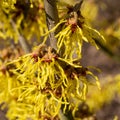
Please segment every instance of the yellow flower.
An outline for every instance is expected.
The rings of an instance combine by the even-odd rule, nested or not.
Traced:
[[[9,107],[7,116],[8,116],[10,120],[17,118],[21,120],[29,118],[39,120],[39,119],[44,120],[45,116],[46,117],[50,118],[58,116],[61,108],[63,108],[63,112],[65,113],[68,108],[72,110],[73,116],[75,112],[76,111],[80,101],[82,100],[82,101],[86,99],[86,95],[89,83],[90,83],[88,77],[87,79],[87,75],[90,75],[94,77],[96,81],[95,83],[98,84],[98,78],[91,72],[86,68],[82,67],[81,65],[77,63],[73,63],[69,61],[59,57],[59,56],[55,51],[55,50],[51,48],[44,45],[40,45],[35,51],[27,55],[21,57],[17,60],[13,61],[8,64],[14,64],[16,65],[16,69],[10,71],[13,72],[14,76],[16,76],[15,79],[12,79],[11,84],[10,90],[7,92],[13,97],[11,97],[11,101],[8,102],[8,107]],[[12,99],[15,97],[17,99]]]

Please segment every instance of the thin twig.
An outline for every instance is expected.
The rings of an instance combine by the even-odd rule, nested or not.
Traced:
[[[15,31],[18,35],[18,40],[21,46],[25,53],[30,53],[31,52],[31,48],[29,44],[25,38],[20,34],[19,30],[17,30],[15,22],[11,19],[10,21]]]
[[[59,22],[58,13],[56,5],[56,0],[44,0],[44,6],[46,14],[46,18],[48,29],[49,30],[50,30]],[[51,32],[48,39],[47,44],[49,46],[50,46],[56,50],[57,48],[57,41],[55,37],[55,35],[57,32],[56,30],[55,32]]]
[[[115,60],[119,61],[120,63],[120,55],[117,55],[112,51],[100,42],[98,39],[94,38],[92,39],[94,39],[96,43],[101,49],[102,50]]]

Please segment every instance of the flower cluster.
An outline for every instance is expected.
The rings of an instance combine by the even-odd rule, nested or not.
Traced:
[[[6,64],[0,70],[0,103],[4,103],[4,107],[8,107],[7,117],[11,120],[59,120],[61,116],[61,110],[64,114],[70,110],[74,118],[80,102],[85,100],[89,84],[95,84],[100,88],[99,82],[97,77],[92,73],[88,67],[83,67],[80,63],[79,59],[81,58],[81,52],[82,46],[84,41],[88,42],[97,47],[96,41],[94,40],[104,41],[103,36],[99,32],[92,28],[86,25],[84,19],[79,11],[75,11],[72,7],[68,7],[67,17],[62,21],[58,23],[55,27],[43,35],[41,39],[44,39],[43,43],[38,46],[33,52],[23,56]],[[43,44],[46,42],[47,35],[52,32],[56,30],[60,26],[60,31],[54,36],[57,40],[57,50]],[[43,21],[42,16],[40,22],[35,12],[34,14],[36,16],[26,16],[26,20],[31,18],[38,22],[39,26],[41,25],[41,21]],[[21,16],[21,20],[19,22],[20,28],[24,15],[21,13],[20,4],[15,3],[17,9],[16,13],[20,12]],[[33,2],[34,7],[37,9],[39,7]],[[34,31],[36,27],[30,28]],[[29,10],[30,14],[32,12],[30,8]],[[30,25],[25,23],[26,27]],[[89,78],[93,78],[92,82]],[[13,21],[17,21],[15,18]],[[44,27],[42,27],[44,32]],[[12,17],[16,18],[16,16]]]
[[[24,1],[18,0],[1,0],[0,3],[0,37],[6,40],[7,39],[13,39],[17,44],[19,39],[20,34],[21,35],[25,37],[25,39],[29,40],[34,36],[39,39],[46,30],[47,28],[45,22],[45,16],[43,2],[42,0],[35,1],[31,0],[22,0]],[[37,31],[34,30],[38,29],[37,30]]]
[[[97,40],[101,42],[105,42],[105,40],[103,36],[96,30],[92,28],[85,23],[85,20],[83,16],[82,16],[80,11],[74,11],[73,7],[68,7],[67,17],[62,20],[61,21],[61,22],[57,24],[55,28],[47,33],[54,31],[59,25],[61,29],[56,35],[57,43],[58,50],[57,48],[57,53],[60,53],[61,49],[63,49],[63,47],[65,47],[64,51],[63,56],[65,59],[70,59],[72,61],[74,59],[81,59],[81,53],[83,42],[83,41],[88,42],[97,48],[98,48],[96,41]],[[75,56],[77,57],[74,57]]]
[[[63,108],[63,112],[65,113],[67,109],[72,110],[73,116],[79,104],[80,100],[85,100],[89,82],[88,81],[87,75],[93,76],[96,81],[96,83],[99,87],[99,83],[97,77],[92,74],[88,69],[83,67],[77,63],[72,63],[67,61],[62,58],[61,59],[55,50],[51,48],[44,45],[40,45],[35,51],[30,54],[21,57],[17,60],[13,61],[7,65],[9,65],[14,64],[16,68],[11,70],[14,76],[12,79],[6,79],[7,84],[5,81],[3,87],[4,86],[6,90],[0,92],[2,96],[0,98],[5,98],[4,97],[9,100],[4,99],[9,109],[8,110],[7,115],[9,118],[11,120],[18,118],[20,120],[24,120],[28,119],[37,120],[39,119],[44,120],[48,118],[53,119],[57,119],[61,108]]]

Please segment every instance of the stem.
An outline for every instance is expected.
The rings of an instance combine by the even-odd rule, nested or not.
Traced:
[[[116,60],[120,62],[120,55],[117,55],[111,51],[111,50],[101,43],[98,39],[94,38],[93,38],[99,47],[106,53],[115,60]]]
[[[31,52],[31,48],[29,44],[25,38],[19,33],[19,30],[17,30],[16,25],[12,19],[10,20],[12,21],[10,21],[15,31],[18,35],[18,39],[21,46],[25,53],[27,53]]]
[[[59,21],[58,13],[56,5],[56,0],[44,0],[44,6],[46,14],[46,18],[48,29],[49,30],[51,30]],[[55,37],[55,34],[58,32],[56,31],[57,32],[52,32],[50,33],[48,38],[47,45],[50,46],[56,50],[57,48],[57,41]]]
[[[56,5],[56,0],[44,0],[44,6],[46,14],[46,18],[48,29],[49,30],[51,30],[59,21],[58,13]],[[56,35],[58,31],[59,32],[60,29],[59,28],[54,32],[50,33],[49,37],[48,38],[47,45],[50,46],[56,50],[57,50],[57,41],[55,37],[55,33]],[[62,109],[60,114],[62,118],[62,119],[67,120],[71,120],[70,117],[72,117],[68,114],[66,114],[65,117],[63,113],[62,113]]]
[[[25,41],[25,38],[21,35],[19,35],[19,42],[21,45],[21,46],[25,52],[26,53],[30,53],[31,52],[31,48],[28,43],[26,39]]]

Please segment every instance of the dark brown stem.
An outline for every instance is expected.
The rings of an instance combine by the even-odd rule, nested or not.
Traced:
[[[49,30],[50,30],[59,22],[58,13],[56,5],[56,0],[44,0],[44,6],[46,14],[46,18],[48,29]],[[55,35],[57,31],[55,32],[51,32],[49,36],[47,41],[47,45],[50,46],[56,50],[57,48],[57,41],[55,37]]]
[[[11,21],[10,21],[12,25],[13,28],[18,35],[18,40],[21,46],[25,53],[27,53],[31,52],[31,48],[27,40],[21,35],[19,31],[16,27],[16,26],[15,22],[11,19]]]

